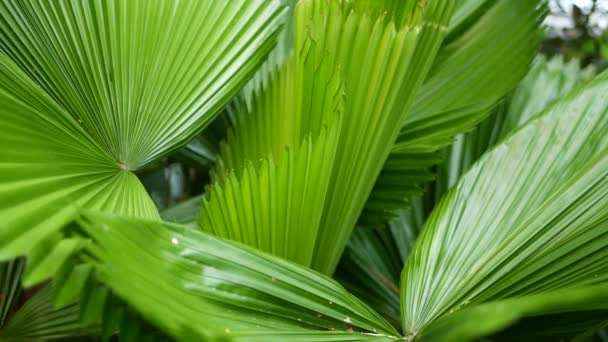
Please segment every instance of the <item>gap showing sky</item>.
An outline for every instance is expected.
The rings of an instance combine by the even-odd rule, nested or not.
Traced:
[[[549,1],[551,13],[547,18],[546,23],[549,27],[549,33],[557,34],[565,30],[574,28],[574,24],[571,18],[573,6],[573,3],[582,9],[583,13],[588,13],[592,10],[593,2],[592,0],[552,0]],[[596,0],[596,8],[594,12],[590,17],[590,25],[595,28],[595,34],[608,30],[608,0]]]

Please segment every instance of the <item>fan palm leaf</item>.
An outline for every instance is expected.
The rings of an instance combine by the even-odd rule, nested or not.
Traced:
[[[447,37],[440,50],[423,85],[417,95],[389,157],[384,166],[360,220],[360,224],[366,226],[380,226],[397,215],[391,211],[408,207],[408,196],[423,194],[422,184],[434,178],[429,168],[442,160],[438,151],[453,142],[453,137],[471,129],[490,114],[492,109],[507,93],[513,89],[525,74],[538,49],[542,35],[541,24],[546,11],[543,1],[514,0],[491,0],[487,1],[459,1],[451,21]]]
[[[203,209],[201,225],[204,230],[250,244],[269,252],[310,266],[325,273],[332,273],[383,161],[387,154],[399,123],[403,121],[407,106],[421,81],[441,40],[451,8],[450,2],[428,2],[423,9],[415,2],[388,4],[389,14],[378,13],[376,4],[364,2],[326,4],[321,1],[300,2],[295,10],[295,45],[294,54],[288,64],[269,74],[244,100],[246,112],[236,113],[234,129],[229,132],[216,173],[220,185],[224,174],[233,169],[240,181],[231,181],[231,193],[214,185]],[[278,171],[265,171],[252,178],[252,170],[242,174],[247,161],[256,163],[270,155]],[[324,124],[328,126],[327,136],[336,137],[317,144],[315,140]],[[319,166],[313,174],[304,166],[288,171],[293,163]],[[310,134],[313,149],[300,147]],[[343,111],[338,122],[331,124],[333,113]],[[249,192],[264,196],[251,198]],[[294,152],[284,153],[288,145]],[[306,220],[302,220],[302,213],[308,213]],[[279,182],[292,185],[280,187]],[[304,257],[293,254],[295,249]],[[274,193],[276,188],[286,193]],[[341,91],[345,94],[342,106]],[[268,169],[275,168],[270,161]]]
[[[607,199],[605,195],[607,150],[606,130],[608,126],[605,97],[608,74],[603,73],[582,89],[578,89],[518,130],[478,161],[443,199],[430,217],[402,273],[402,310],[405,331],[415,334],[424,329],[427,323],[449,312],[480,303],[562,289],[602,283],[606,256],[601,247],[605,242]],[[472,179],[501,179],[494,182],[484,181],[476,182]],[[537,163],[526,163],[533,158]],[[509,160],[508,168],[502,161]]]
[[[141,1],[117,2],[4,2],[0,2],[0,71],[3,81],[1,85],[0,145],[4,147],[0,153],[0,216],[2,220],[0,251],[2,258],[10,258],[29,251],[36,244],[52,237],[59,228],[56,223],[71,215],[75,206],[134,216],[158,218],[158,212],[142,185],[132,171],[182,145],[212,119],[219,110],[247,80],[271,48],[279,26],[282,9],[275,1],[236,1],[225,3],[210,1],[188,2],[159,1],[152,4]],[[175,63],[165,63],[168,57]]]

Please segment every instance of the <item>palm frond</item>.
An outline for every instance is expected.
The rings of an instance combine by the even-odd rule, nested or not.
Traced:
[[[433,341],[441,342],[472,341],[506,328],[520,318],[528,316],[552,315],[555,319],[557,314],[573,312],[591,313],[585,316],[589,319],[598,315],[597,310],[608,310],[608,286],[603,284],[578,288],[558,290],[515,298],[493,301],[466,308],[447,315],[434,322],[426,329],[415,337],[414,341],[428,342]],[[500,335],[495,335],[492,340],[503,341]],[[533,336],[533,333],[526,335],[522,341]],[[554,325],[560,321],[553,321],[553,328],[560,329]],[[513,341],[515,336],[511,335],[509,341]],[[536,336],[535,341],[543,340]],[[530,327],[533,332],[535,327]],[[560,340],[564,337],[560,334]]]
[[[0,199],[0,215],[2,222],[0,233],[0,259],[9,259],[30,252],[32,247],[53,236],[59,228],[55,223],[73,212],[75,205],[137,216],[158,217],[156,208],[135,176],[121,169],[93,138],[69,115],[32,82],[6,57],[0,54],[0,74],[3,80],[0,86],[0,126],[2,130],[0,144],[5,147],[0,152]]]
[[[581,68],[578,60],[572,60],[566,63],[560,56],[548,60],[543,56],[538,56],[529,72],[516,89],[490,117],[466,134],[458,136],[453,146],[449,148],[445,163],[439,167],[434,193],[435,198],[440,198],[471,166],[481,155],[513,131],[572,90],[591,79],[596,71],[591,67]]]
[[[517,131],[478,161],[443,199],[428,220],[402,274],[402,310],[405,332],[416,335],[435,320],[452,311],[485,302],[534,294],[563,288],[588,286],[606,281],[604,269],[608,255],[602,248],[606,241],[608,173],[608,122],[607,107],[608,74],[604,73],[582,89],[577,90]]]
[[[158,212],[138,179],[131,171],[182,145],[212,119],[219,110],[238,90],[263,60],[274,43],[283,11],[278,1],[233,1],[226,3],[207,0],[198,2],[138,1],[121,2],[114,0],[95,3],[82,2],[0,2],[0,74],[3,80],[0,86],[0,189],[0,259],[6,259],[29,253],[46,239],[55,239],[60,223],[73,214],[75,206],[134,216],[159,218]],[[214,20],[200,20],[208,16]]]
[[[576,60],[566,63],[558,58],[548,60],[539,56],[528,74],[520,83],[512,96],[508,97],[495,113],[468,133],[457,137],[456,141],[447,154],[446,161],[438,170],[437,181],[427,185],[430,189],[424,198],[410,198],[411,208],[395,211],[397,217],[390,221],[386,229],[357,228],[350,241],[337,272],[337,276],[347,289],[375,307],[381,313],[392,323],[398,325],[399,315],[399,296],[393,290],[399,286],[398,277],[427,216],[427,212],[436,205],[436,201],[461,177],[476,160],[508,132],[500,133],[507,126],[504,122],[526,122],[519,118],[530,117],[560,98],[590,78],[593,70],[580,68]],[[512,327],[514,334],[519,327]]]
[[[2,330],[0,334],[2,341],[11,342],[20,342],[29,341],[33,342],[59,340],[94,334],[99,332],[100,328],[98,324],[84,325],[80,324],[80,308],[79,303],[73,301],[67,305],[60,307],[55,307],[52,300],[53,296],[53,291],[52,287],[49,283],[35,293],[14,315]]]
[[[314,253],[311,259],[296,260],[326,273],[333,272],[375,178],[405,115],[403,108],[408,106],[440,43],[451,8],[451,2],[427,2],[423,12],[414,0],[399,8],[410,12],[399,14],[404,23],[397,25],[387,16],[365,11],[365,4],[311,2],[301,2],[296,8],[295,49],[290,63],[269,74],[245,100],[246,111],[235,116],[236,127],[230,132],[221,152],[221,160],[215,174],[220,184],[229,170],[234,170],[238,184],[232,180],[234,194],[224,194],[220,197],[233,196],[234,200],[216,200],[203,210],[203,218],[212,206],[216,217],[223,217],[221,225],[233,231],[220,235],[252,244],[264,250],[284,256],[290,248],[278,237],[287,236],[302,237],[305,229],[314,240],[299,249]],[[316,174],[302,171],[285,180],[294,184],[326,184],[306,191],[314,191],[316,197],[293,192],[294,185],[285,189],[286,194],[254,201],[262,204],[267,210],[249,212],[249,182],[263,188],[282,181],[280,176],[267,171],[273,180],[251,179],[252,171],[247,171],[248,181],[243,181],[246,161],[252,162],[255,169],[260,159],[267,160],[270,155],[278,170],[290,164],[285,158],[322,165]],[[335,143],[324,148],[328,152],[315,158],[297,155],[308,150],[298,147],[311,135],[313,149],[321,129],[341,107],[336,100],[341,98],[339,83],[343,85],[346,94]],[[298,220],[303,205],[310,209],[310,221],[306,225],[282,224],[288,220]],[[273,221],[265,226],[274,227],[275,235],[263,233],[259,223]],[[213,231],[215,224],[208,220],[201,223],[204,230]],[[317,198],[314,202],[302,203],[299,198]],[[258,236],[257,242],[244,236]],[[285,154],[288,145],[294,152]],[[334,70],[341,70],[342,78]],[[276,191],[270,186],[269,193]]]
[[[182,145],[211,120],[252,74],[272,45],[280,12],[278,1],[233,1],[225,3],[210,1],[185,2],[159,1],[153,3],[140,1],[120,2],[114,1],[93,3],[79,2],[34,2],[19,3],[3,2],[1,6],[3,32],[0,50],[21,67],[41,88],[86,129],[94,140],[105,149],[116,163],[120,162],[130,169],[135,169]]]
[[[422,184],[434,178],[429,170],[430,166],[437,164],[441,161],[440,149],[452,143],[454,136],[468,131],[490,114],[491,110],[503,96],[513,89],[525,74],[538,49],[542,35],[541,24],[546,10],[541,1],[515,0],[482,1],[460,1],[451,22],[447,40],[441,48],[424,84],[416,96],[415,101],[393,149],[377,181],[360,221],[364,226],[380,226],[396,216],[391,211],[408,206],[408,196],[423,194]]]
[[[153,221],[89,213],[85,213],[78,221],[79,229],[73,232],[92,240],[82,255],[95,270],[95,277],[111,289],[145,318],[173,337],[183,340],[222,337],[248,340],[250,336],[264,334],[268,340],[282,340],[285,335],[301,334],[310,338],[328,336],[346,340],[360,338],[380,338],[385,340],[399,336],[394,328],[368,307],[327,277],[297,265],[238,244],[223,241],[187,227]],[[95,307],[105,307],[102,297]],[[67,284],[64,280],[56,284]]]

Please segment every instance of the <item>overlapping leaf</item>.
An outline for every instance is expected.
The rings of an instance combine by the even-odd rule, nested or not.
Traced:
[[[44,240],[53,238],[64,218],[70,216],[75,206],[129,215],[158,218],[158,212],[135,175],[131,171],[181,145],[210,120],[214,115],[246,81],[271,48],[278,28],[281,8],[276,1],[186,2],[162,1],[113,1],[91,3],[83,1],[62,2],[0,1],[0,146],[0,255],[2,259],[27,253]]]
[[[312,259],[296,259],[326,273],[333,271],[376,176],[404,117],[403,107],[408,105],[440,43],[451,8],[451,2],[429,1],[422,10],[414,0],[399,6],[399,13],[386,15],[374,11],[366,13],[367,4],[331,3],[312,1],[300,3],[296,10],[295,49],[292,64],[272,74],[267,83],[261,83],[251,101],[246,100],[248,111],[237,116],[235,130],[230,133],[222,151],[218,179],[229,169],[234,169],[239,181],[232,200],[224,193],[225,200],[216,199],[203,209],[203,217],[215,207],[215,217],[223,216],[222,226],[232,229],[231,238],[252,243],[244,238],[261,232],[259,223],[269,221],[276,237],[293,236],[297,237],[312,236],[315,242],[299,248],[313,253]],[[244,181],[242,173],[246,159],[258,165],[258,160],[271,155],[277,169],[288,168],[287,155],[294,160],[319,165],[320,169],[313,174],[300,167],[285,182],[278,179],[268,183],[289,182],[303,184],[318,197],[296,194],[294,186],[279,189],[288,193],[251,201],[248,188],[253,180]],[[345,96],[344,111],[338,128],[329,127],[328,132],[339,128],[333,148],[325,143],[327,154],[316,157],[299,155],[310,149],[297,147],[311,135],[313,151],[320,128],[329,121],[337,106],[330,101],[336,97],[334,82],[327,75],[342,72]],[[261,233],[253,244],[267,251],[292,258],[289,245],[279,238],[268,239],[269,234]],[[310,212],[310,221],[305,225],[297,224],[302,212]],[[251,211],[254,205],[243,202],[256,202],[269,210]],[[214,222],[202,220],[203,229],[213,229]],[[258,174],[256,187],[267,187]],[[285,154],[285,146],[292,146],[293,154]],[[253,170],[247,172],[247,177],[252,178]],[[318,182],[324,185],[308,188]],[[276,191],[271,187],[267,191],[272,194]],[[401,23],[396,26],[393,19]]]
[[[541,1],[515,0],[492,0],[488,1],[460,1],[450,24],[450,32],[435,61],[424,84],[416,96],[414,104],[377,182],[359,222],[364,226],[380,226],[395,216],[391,211],[406,207],[408,196],[422,194],[421,183],[434,179],[428,168],[438,163],[441,159],[437,151],[453,142],[453,137],[470,129],[490,114],[490,110],[506,93],[513,89],[526,72],[537,51],[541,37],[540,25],[544,17],[545,10]]]
[[[424,201],[420,198],[410,198],[412,208],[396,211],[397,217],[388,224],[388,229],[374,230],[358,228],[350,241],[337,273],[340,281],[352,292],[369,303],[373,303],[374,307],[395,325],[398,320],[399,295],[393,290],[399,286],[398,277],[427,215],[427,211],[435,205],[434,199],[439,199],[477,159],[507,133],[505,122],[518,122],[525,123],[529,118],[554,101],[564,96],[574,88],[587,80],[593,72],[590,68],[581,69],[575,60],[565,64],[559,57],[548,61],[543,57],[539,57],[530,71],[506,103],[490,117],[466,135],[459,136],[447,155],[446,162],[438,171],[438,178],[429,188],[433,190],[425,195]],[[511,333],[515,333],[521,330],[516,325]]]
[[[189,228],[146,220],[124,218],[88,213],[78,220],[82,234],[94,241],[85,248],[99,279],[113,290],[152,323],[179,340],[199,340],[204,338],[247,339],[284,340],[287,336],[302,340],[391,340],[398,336],[395,330],[378,315],[332,280],[315,272],[244,246],[226,242]],[[104,297],[96,305],[103,308]],[[132,291],[135,284],[138,291]],[[145,246],[139,241],[147,241]]]
[[[11,319],[2,329],[0,336],[0,340],[8,342],[31,341],[30,342],[59,340],[94,334],[99,331],[99,326],[95,324],[84,326],[80,324],[80,305],[76,302],[72,302],[65,306],[58,308],[54,307],[52,300],[53,291],[51,285],[46,285],[32,296],[14,315]]]
[[[81,285],[73,288],[74,293],[58,293],[60,305],[79,295],[82,302],[81,320],[90,321],[99,317],[97,302],[102,296],[92,283],[79,283],[79,266],[74,268],[72,256],[87,245],[87,241],[76,236],[64,238],[62,230],[80,207],[130,216],[158,219],[158,212],[142,185],[132,171],[182,145],[213,118],[216,113],[252,75],[274,44],[283,10],[278,1],[185,2],[165,1],[111,1],[98,2],[74,1],[68,2],[0,1],[0,180],[0,260],[26,254],[28,262],[24,277],[25,286],[43,281],[52,275],[63,275]],[[120,327],[126,341],[147,337],[138,331],[137,319],[133,324]],[[25,325],[10,328],[22,334]],[[50,321],[41,323],[43,330],[50,327]],[[115,333],[117,327],[110,325],[109,334]],[[48,314],[62,313],[49,308]]]
[[[410,335],[418,335],[432,322],[450,312],[485,302],[529,295],[565,288],[579,287],[606,282],[606,268],[608,257],[605,249],[608,227],[608,118],[606,111],[608,104],[608,74],[604,73],[584,88],[575,92],[527,124],[483,157],[442,200],[427,222],[402,274],[402,309],[404,329]]]
[[[440,198],[470,167],[483,153],[505,137],[511,132],[528,121],[555,101],[566,95],[572,90],[592,78],[595,72],[592,67],[581,68],[579,60],[572,60],[565,63],[561,57],[556,57],[549,60],[540,55],[533,64],[532,68],[511,96],[487,119],[470,132],[464,135],[458,136],[454,144],[449,150],[446,163],[439,168],[437,180],[435,187],[435,198]]]
[[[395,326],[400,326],[400,302],[399,277],[404,265],[418,235],[425,217],[421,210],[420,198],[411,198],[412,208],[396,211],[397,218],[391,221],[385,229],[370,229],[357,226],[342,257],[335,276],[347,289],[372,306]]]
[[[54,243],[51,252],[40,250],[31,254],[25,279],[26,284],[42,281],[52,276],[55,293],[55,303],[74,314],[75,306],[64,307],[77,296],[81,304],[79,322],[86,325],[102,318],[103,336],[107,339],[120,328],[121,340],[130,341],[153,340],[163,334],[147,326],[147,321],[178,340],[271,340],[282,341],[288,338],[292,340],[347,341],[360,340],[391,341],[400,338],[396,330],[376,313],[327,277],[305,268],[241,245],[226,242],[187,227],[162,223],[154,220],[120,217],[89,212],[75,217],[78,224],[70,224],[72,218],[66,218],[61,225],[68,238]],[[11,331],[24,332],[25,322],[21,324]],[[65,248],[75,242],[81,244],[81,249]],[[40,330],[53,327],[50,321],[39,326]],[[50,317],[60,312],[47,305]],[[29,334],[37,335],[35,331],[28,330]],[[39,316],[43,311],[35,310]]]
[[[516,298],[494,301],[462,310],[446,316],[434,322],[413,340],[418,341],[457,342],[464,341],[472,341],[488,335],[507,327],[520,318],[528,316],[537,317],[545,314],[554,319],[544,324],[551,323],[551,329],[557,336],[549,337],[546,341],[562,340],[564,336],[562,329],[570,331],[572,323],[577,321],[571,313],[575,312],[587,320],[577,322],[587,326],[591,322],[597,325],[598,319],[605,318],[608,307],[608,286],[604,284],[573,289],[566,289]],[[506,332],[492,337],[494,341],[545,341],[542,336],[537,335],[543,325],[529,326],[524,335],[510,335]],[[568,318],[565,322],[559,320],[558,315],[564,316],[564,313],[569,313]],[[558,325],[563,323],[567,325]]]

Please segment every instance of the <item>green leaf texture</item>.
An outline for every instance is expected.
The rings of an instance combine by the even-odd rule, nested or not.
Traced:
[[[278,1],[242,1],[220,2],[210,0],[189,2],[135,0],[126,2],[113,0],[100,2],[74,1],[68,2],[0,1],[0,147],[0,260],[31,252],[44,241],[56,241],[60,223],[72,216],[76,207],[80,207],[139,217],[159,218],[158,212],[138,179],[131,171],[182,145],[212,119],[216,113],[238,90],[263,60],[274,43],[283,10]]]
[[[202,228],[215,234],[215,225],[233,230],[220,235],[255,245],[266,251],[301,262],[325,273],[333,272],[376,177],[404,118],[403,107],[408,106],[440,43],[451,8],[451,2],[427,1],[423,11],[412,1],[402,8],[410,11],[399,16],[405,22],[399,26],[389,19],[394,17],[361,11],[367,6],[310,1],[299,3],[296,9],[295,48],[291,63],[272,72],[255,90],[252,96],[245,100],[247,111],[237,116],[234,130],[229,132],[227,142],[223,146],[217,174],[220,181],[232,168],[237,177],[230,183],[239,185],[230,195],[224,188],[222,196],[215,195],[219,188],[215,186],[208,205],[204,206],[202,217],[211,216],[218,218],[217,222],[201,219]],[[287,187],[276,187],[287,194],[265,195],[255,201],[250,200],[250,186],[269,188],[263,192],[276,193],[270,185],[279,183],[292,184]],[[315,241],[300,239],[302,251],[289,251],[291,243],[271,236],[302,237],[309,233]],[[251,177],[261,157],[270,169],[277,168],[276,176],[270,171],[259,172],[255,180]],[[305,168],[296,168],[292,171],[280,171],[297,162],[303,165],[321,165],[321,169],[312,173]],[[316,142],[325,124],[332,141]],[[340,94],[335,89],[343,89],[344,99],[343,106],[338,106],[335,100]],[[332,114],[344,110],[339,122],[332,124]],[[309,222],[297,221],[302,212],[310,212]],[[311,195],[297,193],[298,186],[315,193]],[[270,234],[259,230],[269,230],[258,223],[270,221]],[[262,207],[250,215],[252,203]],[[313,156],[318,148],[327,152]],[[265,180],[265,173],[277,179]],[[312,148],[299,147],[310,143]],[[305,142],[310,135],[312,143]],[[247,166],[250,161],[254,168]]]
[[[86,251],[99,279],[152,323],[179,340],[197,340],[205,338],[231,338],[246,340],[264,339],[280,341],[291,335],[300,336],[300,340],[388,340],[398,335],[393,327],[334,281],[316,272],[236,243],[226,242],[193,229],[171,224],[139,219],[87,213],[78,220],[81,232],[94,242],[86,246]]]
[[[99,325],[94,323],[89,325],[84,325],[80,324],[80,307],[78,303],[73,301],[66,305],[59,307],[55,307],[52,301],[53,295],[53,290],[51,285],[45,285],[29,299],[15,314],[2,330],[0,333],[0,340],[8,342],[43,341],[61,340],[99,333]]]
[[[435,189],[435,198],[440,198],[446,190],[453,186],[460,176],[464,174],[480,156],[518,127],[524,124],[551,104],[591,79],[595,73],[594,67],[581,68],[578,60],[573,60],[566,62],[559,56],[548,60],[542,55],[537,57],[526,77],[522,80],[516,89],[494,113],[471,131],[457,137],[455,143],[450,147],[445,163],[439,168]]]
[[[427,211],[436,205],[436,201],[455,183],[486,150],[495,145],[502,137],[501,130],[507,131],[505,122],[518,122],[525,123],[525,117],[529,118],[568,93],[590,78],[593,73],[591,68],[580,69],[578,61],[574,60],[566,63],[560,58],[547,59],[541,56],[534,63],[532,68],[516,89],[513,95],[508,97],[495,113],[465,135],[458,136],[455,143],[450,149],[445,162],[438,170],[437,181],[428,185],[430,189],[423,198],[410,198],[411,208],[394,211],[398,216],[388,224],[387,229],[370,229],[358,227],[350,240],[337,272],[338,279],[350,291],[369,303],[394,324],[399,326],[399,293],[395,291],[399,286],[399,276],[427,215]],[[509,336],[515,335],[517,339],[522,339],[525,335],[539,337],[541,332],[522,332],[523,326],[516,325],[510,328]],[[553,331],[554,337],[562,335],[549,323],[547,331]],[[521,325],[538,325],[538,320],[529,323],[525,319]],[[585,327],[579,323],[576,327],[580,329]],[[552,318],[548,318],[546,322],[551,323]],[[572,318],[570,314],[563,319]]]
[[[541,25],[546,10],[541,1],[517,0],[492,0],[483,2],[460,1],[451,22],[447,40],[441,48],[424,84],[418,93],[394,147],[377,181],[360,221],[364,226],[380,226],[395,216],[391,211],[408,206],[408,196],[423,194],[422,184],[434,178],[429,168],[441,161],[439,150],[453,142],[453,137],[471,129],[486,117],[501,98],[514,88],[527,71],[538,49],[542,35]]]
[[[565,288],[581,287],[606,282],[606,268],[608,257],[605,249],[608,218],[608,114],[608,74],[604,73],[584,88],[576,91],[518,130],[482,158],[469,171],[442,200],[427,221],[402,274],[402,318],[406,334],[417,335],[433,321],[452,311],[460,310],[474,304],[535,294]]]
[[[543,319],[542,315],[548,315],[554,320],[543,323],[552,325],[549,331],[558,332],[562,329],[568,330],[570,323],[578,321],[570,314],[566,317],[570,318],[565,322],[559,319],[569,313],[576,312],[588,321],[597,323],[597,316],[605,318],[605,314],[597,314],[608,308],[608,286],[604,284],[578,288],[553,291],[520,297],[489,302],[474,306],[449,314],[433,323],[415,338],[414,341],[431,342],[450,342],[473,341],[507,327],[523,317],[529,316],[538,319]],[[507,335],[508,331],[491,337],[491,340],[502,341],[544,341],[542,335],[535,335],[542,327],[542,321],[537,321],[537,326],[528,327],[525,335]],[[545,341],[563,340],[564,335],[561,334]]]

